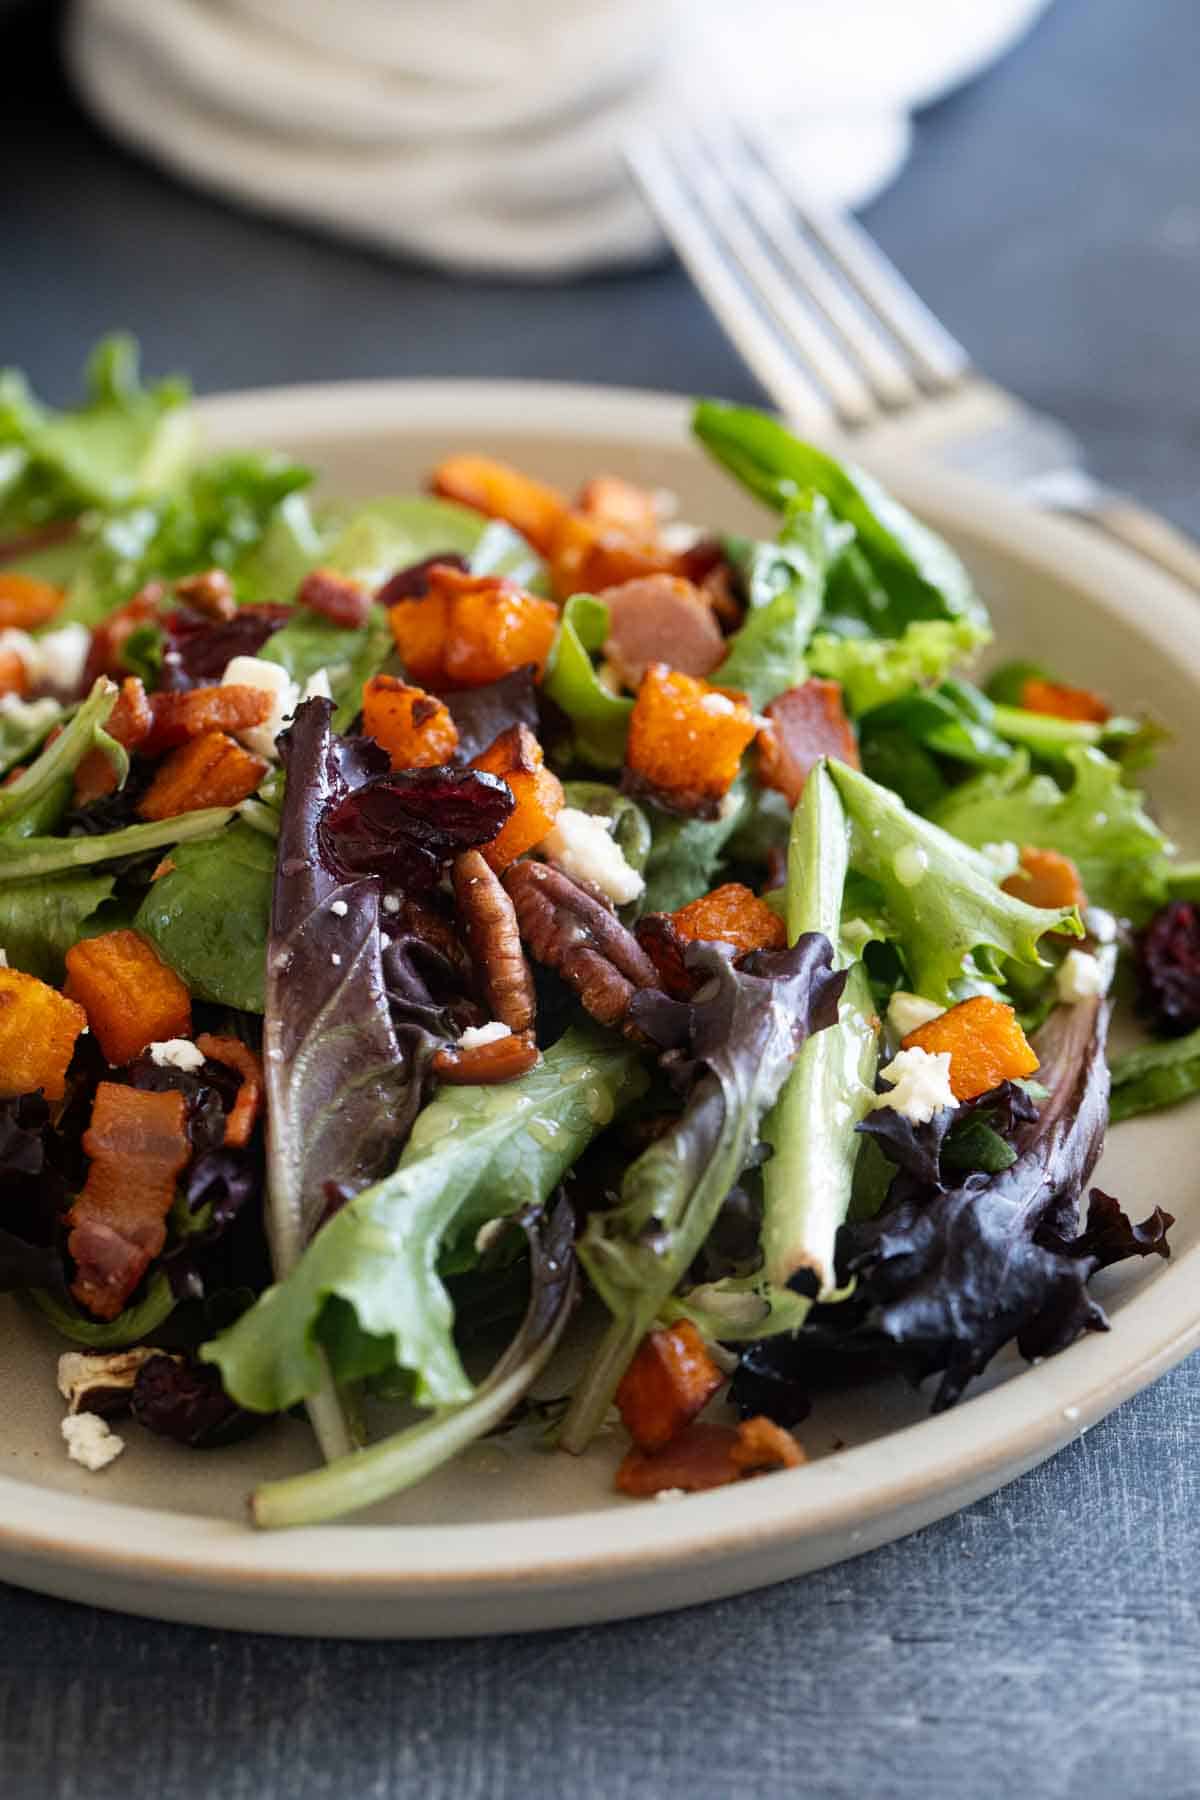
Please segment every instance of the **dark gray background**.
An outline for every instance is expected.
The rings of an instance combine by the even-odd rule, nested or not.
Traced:
[[[1200,1517],[1196,1451],[1200,1366],[1193,1360],[1037,1472],[955,1518],[862,1560],[770,1592],[668,1618],[523,1640],[387,1646],[256,1639],[146,1624],[0,1589],[0,1791],[27,1800],[290,1800],[290,1796],[584,1797],[887,1796],[1188,1797],[1200,1792]],[[1196,96],[1200,19],[1194,0],[1059,0],[1030,41],[982,81],[923,116],[910,168],[867,217],[870,228],[992,374],[1076,426],[1101,474],[1200,531],[1195,380],[1200,309],[1200,152]],[[467,374],[593,379],[753,397],[754,389],[680,274],[671,268],[546,289],[447,280],[232,213],[176,187],[105,143],[74,111],[52,69],[50,19],[43,10],[0,29],[5,173],[0,189],[0,360],[24,365],[49,397],[68,398],[89,341],[116,323],[139,332],[151,370],[184,363],[201,389],[340,376]]]

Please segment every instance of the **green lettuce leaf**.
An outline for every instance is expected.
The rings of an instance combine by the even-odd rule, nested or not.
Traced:
[[[152,883],[135,917],[134,928],[154,943],[164,960],[185,982],[195,998],[258,1013],[264,1010],[265,961],[275,860],[274,840],[240,821],[220,836],[178,846],[172,853],[173,870]],[[0,887],[0,918],[6,894]]]
[[[560,625],[543,681],[543,691],[571,720],[573,754],[596,769],[619,769],[624,761],[632,699],[614,694],[600,682],[590,654],[601,650],[609,631],[609,610],[603,601],[583,593],[570,597],[563,607]]]
[[[64,708],[50,697],[27,702],[14,695],[0,696],[0,777],[37,751],[52,728],[64,719]]]
[[[0,943],[11,966],[55,985],[62,980],[65,952],[85,934],[87,924],[111,896],[115,877],[101,874],[62,874],[48,879],[0,884]]]
[[[974,619],[918,620],[906,626],[898,637],[842,636],[818,628],[808,648],[809,673],[840,682],[848,711],[856,717],[909,693],[911,689],[940,681],[989,641],[991,632]]]
[[[646,1087],[637,1053],[626,1044],[591,1026],[570,1030],[527,1076],[503,1086],[443,1088],[420,1116],[394,1173],[357,1196],[319,1231],[288,1278],[269,1290],[231,1329],[202,1352],[220,1368],[225,1388],[241,1404],[258,1411],[279,1411],[318,1391],[323,1377],[323,1323],[336,1299],[352,1309],[360,1332],[379,1341],[379,1366],[412,1370],[418,1403],[439,1406],[463,1404],[473,1393],[453,1342],[453,1306],[437,1270],[440,1254],[473,1237],[482,1224],[544,1201],[598,1131]],[[333,1346],[329,1346],[334,1377],[342,1376]]]
[[[681,817],[650,808],[651,844],[645,867],[646,889],[642,902],[643,911],[673,911],[709,890],[732,837],[747,812],[747,779],[744,774],[735,781],[717,819],[709,820]]]
[[[1200,1029],[1179,1038],[1140,1046],[1115,1058],[1111,1065],[1110,1121],[1115,1124],[1141,1113],[1177,1104],[1200,1093]]]
[[[381,670],[395,652],[385,607],[373,606],[364,628],[341,627],[317,612],[298,608],[297,615],[269,637],[259,653],[262,659],[282,665],[301,688],[322,668],[328,675],[335,706],[334,730],[345,730],[361,710],[363,684]]]
[[[806,678],[805,650],[822,607],[829,570],[848,543],[852,531],[835,521],[824,496],[811,492],[789,503],[777,542],[770,544],[733,539],[727,547],[740,572],[749,603],[745,622],[730,641],[728,651],[713,679],[721,685],[745,692],[756,710]]]
[[[882,889],[894,936],[908,964],[913,990],[949,1006],[966,958],[983,950],[1024,963],[1041,964],[1037,943],[1046,932],[1060,930],[1083,932],[1074,909],[1041,910],[1008,895],[998,885],[994,864],[942,829],[911,812],[894,794],[844,764],[831,763],[828,773],[843,803],[851,828],[851,864]]]
[[[103,750],[122,785],[129,768],[128,752],[104,730],[116,702],[118,688],[104,676],[99,678],[56,740],[28,765],[16,780],[0,790],[0,839],[29,839],[51,832],[71,800],[74,770],[93,749]]]
[[[0,860],[0,886],[27,881],[143,855],[178,844],[217,836],[236,815],[228,808],[206,808],[167,819],[123,828],[110,833],[78,837],[31,837],[5,842]]]
[[[1122,916],[1140,917],[1165,897],[1169,847],[1166,837],[1145,812],[1139,791],[1123,784],[1121,767],[1097,749],[1068,747],[1062,757],[1074,776],[1066,790],[1047,773],[1030,774],[1027,756],[1016,755],[1004,770],[977,776],[951,792],[937,808],[935,819],[946,830],[973,846],[1005,841],[1058,850],[1077,864],[1089,900]]]

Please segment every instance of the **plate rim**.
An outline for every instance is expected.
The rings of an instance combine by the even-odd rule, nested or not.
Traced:
[[[961,1504],[939,1505],[947,1492],[983,1492],[1062,1447],[1200,1345],[1200,1305],[1192,1295],[1191,1262],[1200,1245],[1164,1268],[1123,1308],[1118,1332],[1094,1335],[959,1407],[763,1482],[690,1497],[686,1506],[616,1507],[480,1525],[404,1526],[352,1523],[265,1534],[231,1521],[50,1490],[20,1476],[0,1476],[0,1557],[6,1577],[39,1586],[35,1571],[49,1559],[62,1578],[93,1576],[185,1590],[301,1597],[428,1601],[474,1588],[481,1598],[533,1582],[538,1592],[587,1587],[679,1568],[699,1555],[711,1561],[827,1537],[852,1545],[887,1516],[918,1508],[921,1524]],[[498,427],[579,442],[615,435],[640,446],[678,448],[687,436],[688,398],[648,390],[541,381],[387,380],[292,385],[216,394],[196,401],[207,438],[245,444],[300,433],[309,441]],[[902,462],[894,453],[871,462],[914,511],[959,525],[1011,563],[1055,571],[1134,633],[1166,643],[1200,690],[1200,645],[1191,646],[1196,601],[1187,591],[1116,546],[962,476]]]

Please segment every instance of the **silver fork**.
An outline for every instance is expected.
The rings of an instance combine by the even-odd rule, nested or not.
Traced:
[[[898,447],[1016,490],[1033,503],[1075,514],[1200,591],[1200,546],[1137,502],[1098,483],[1086,470],[1081,445],[1063,424],[1030,408],[974,370],[966,353],[854,220],[806,200],[766,139],[732,123],[643,135],[625,146],[629,168],[662,228],[734,345],[784,415],[804,431],[848,444],[864,456]]]

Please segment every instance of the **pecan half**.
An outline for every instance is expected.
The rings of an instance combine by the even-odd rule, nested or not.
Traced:
[[[632,935],[608,909],[560,871],[536,860],[512,864],[502,878],[514,905],[521,936],[536,960],[553,968],[576,991],[586,1011],[601,1024],[619,1025],[624,1019],[637,989],[657,986],[656,969]]]
[[[227,573],[222,568],[214,568],[175,580],[174,593],[189,606],[207,618],[226,622],[236,616],[238,610],[233,588]]]
[[[459,918],[479,984],[480,996],[490,1017],[508,1026],[515,1036],[531,1032],[535,1018],[535,995],[532,973],[522,950],[516,909],[504,885],[477,849],[462,853],[453,864],[452,881]]]
[[[453,1045],[445,1046],[435,1054],[432,1065],[434,1074],[444,1083],[455,1085],[492,1085],[511,1081],[527,1073],[537,1063],[539,1054],[531,1032],[521,1032],[488,1043],[459,1048]]]

